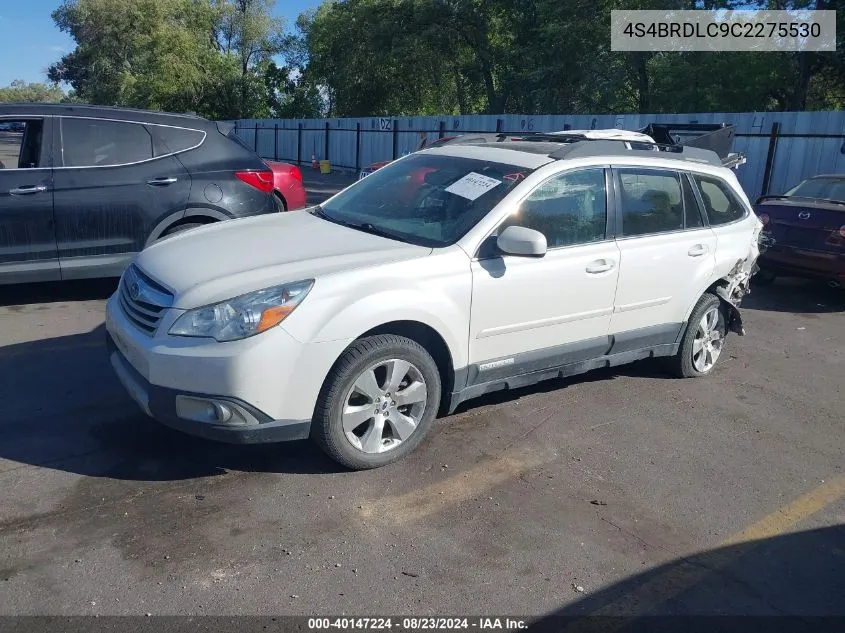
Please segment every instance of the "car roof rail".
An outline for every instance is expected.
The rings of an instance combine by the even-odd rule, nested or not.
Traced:
[[[557,160],[614,155],[621,155],[629,157],[660,158],[672,159],[718,166],[723,166],[723,162],[717,154],[711,150],[675,145],[667,145],[654,143],[606,140],[586,140],[582,137],[567,144],[550,154],[549,157]]]

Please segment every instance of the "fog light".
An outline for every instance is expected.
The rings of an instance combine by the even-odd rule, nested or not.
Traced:
[[[234,426],[241,426],[249,423],[249,416],[242,415],[238,407],[232,403],[223,401],[190,396],[178,395],[175,400],[177,416],[183,419],[214,424],[222,424]]]

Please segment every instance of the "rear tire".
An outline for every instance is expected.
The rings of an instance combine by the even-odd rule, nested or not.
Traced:
[[[720,298],[707,292],[699,300],[690,315],[680,347],[676,355],[667,359],[669,372],[680,378],[689,378],[705,376],[712,372],[722,352],[727,331],[725,312]]]
[[[287,204],[285,199],[279,192],[274,190],[273,194],[278,207],[280,212],[283,212],[288,210]]]
[[[311,426],[311,437],[332,459],[349,468],[357,470],[376,468],[401,459],[416,448],[426,436],[437,413],[441,395],[440,373],[430,354],[415,341],[397,335],[383,334],[361,339],[352,343],[337,361],[327,377],[319,396]]]

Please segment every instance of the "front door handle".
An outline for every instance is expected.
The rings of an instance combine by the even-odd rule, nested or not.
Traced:
[[[147,184],[154,186],[164,186],[169,185],[175,183],[178,179],[175,177],[160,177],[147,181]]]
[[[47,187],[44,185],[26,185],[19,187],[8,190],[11,195],[26,195],[38,193],[46,191]]]
[[[611,260],[604,259],[600,259],[593,262],[588,265],[585,271],[590,274],[598,274],[609,271],[615,268],[615,262]]]
[[[704,244],[696,244],[688,250],[688,255],[691,257],[699,257],[705,255],[709,250],[708,246]]]

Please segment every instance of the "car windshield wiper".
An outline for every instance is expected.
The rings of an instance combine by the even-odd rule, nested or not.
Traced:
[[[320,205],[314,205],[314,207],[308,212],[313,215],[329,221],[335,221],[325,213]]]
[[[366,222],[362,223],[345,223],[345,226],[379,236],[407,243],[412,243],[408,238],[400,234],[395,233],[389,230],[374,225],[371,223]]]
[[[336,224],[382,237],[399,241],[406,243],[414,243],[404,236],[382,228],[368,222],[357,223],[344,220],[331,216],[325,213],[321,206],[317,205],[311,212],[311,214]]]

